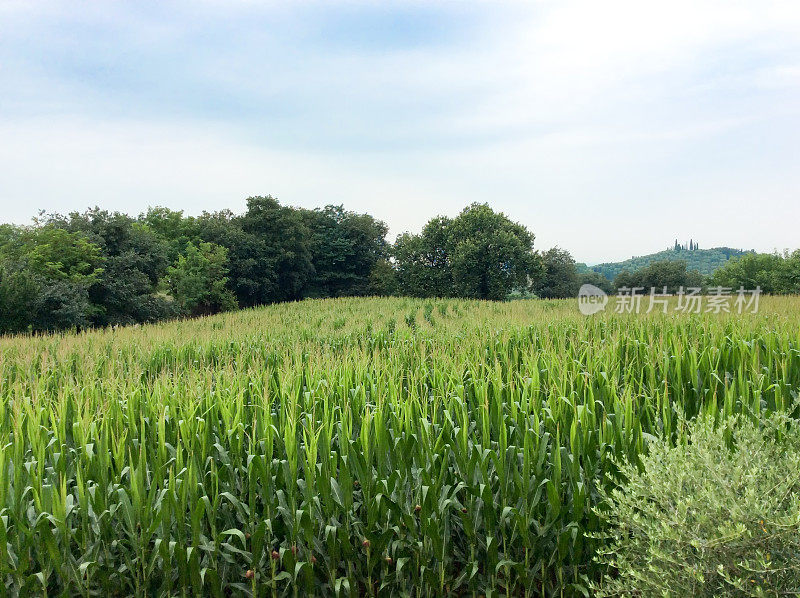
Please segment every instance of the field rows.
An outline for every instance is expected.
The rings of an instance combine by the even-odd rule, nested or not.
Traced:
[[[793,409],[800,389],[800,330],[797,298],[764,298],[758,315],[579,315],[574,302],[528,301],[493,303],[452,300],[358,299],[308,301],[154,326],[48,337],[0,339],[0,576],[9,595],[306,595],[496,595],[527,596],[580,595],[599,572],[593,562],[599,488],[616,484],[616,458],[637,459],[652,436],[675,436],[685,416]]]

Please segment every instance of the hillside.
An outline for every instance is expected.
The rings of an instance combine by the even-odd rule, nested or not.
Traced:
[[[643,268],[656,261],[686,261],[689,270],[697,270],[704,275],[708,275],[724,265],[731,258],[751,252],[727,247],[722,247],[707,249],[686,249],[681,247],[677,249],[670,249],[643,256],[636,256],[624,261],[600,264],[590,267],[591,270],[602,274],[611,280],[618,274],[624,270],[633,271]]]

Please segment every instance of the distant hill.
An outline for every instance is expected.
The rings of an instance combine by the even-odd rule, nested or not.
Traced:
[[[589,267],[588,269],[602,274],[612,281],[622,270],[634,271],[647,266],[652,262],[668,260],[673,261],[686,261],[688,270],[697,270],[704,275],[708,275],[724,265],[730,258],[753,252],[725,247],[706,249],[688,249],[684,246],[678,246],[676,243],[676,247],[659,252],[643,256],[636,256],[624,261],[611,263],[604,263]]]

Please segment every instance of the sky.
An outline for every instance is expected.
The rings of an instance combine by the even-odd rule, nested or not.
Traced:
[[[647,254],[692,238],[703,247],[726,246],[767,251],[800,248],[800,1],[684,1],[432,2],[299,2],[211,1],[67,2],[0,0],[0,222],[27,223],[41,210],[64,213],[95,206],[136,215],[158,204],[190,214],[227,209],[242,212],[247,196],[272,194],[285,204],[312,208],[332,204],[374,215],[389,224],[391,238],[404,231],[418,232],[433,215],[455,215],[471,202],[485,202],[534,231],[538,250],[558,246],[589,265]]]

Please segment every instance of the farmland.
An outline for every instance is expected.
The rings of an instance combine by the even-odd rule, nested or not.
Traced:
[[[62,335],[0,338],[0,572],[8,595],[305,595],[524,596],[579,595],[600,573],[592,560],[601,524],[596,510],[601,490],[617,483],[616,459],[637,460],[653,437],[676,437],[685,417],[792,409],[800,388],[800,327],[798,298],[764,298],[759,314],[645,315],[579,315],[575,301],[523,301],[499,303],[450,299],[325,299],[282,304],[178,322]]]

